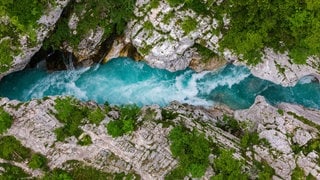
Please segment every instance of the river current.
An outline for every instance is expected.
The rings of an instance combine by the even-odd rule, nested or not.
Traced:
[[[123,104],[134,103],[138,105],[146,105],[157,104],[164,106],[175,100],[184,103],[207,106],[218,104],[224,104],[234,109],[242,109],[250,107],[253,103],[256,96],[261,95],[265,97],[269,103],[274,105],[281,102],[286,102],[298,104],[312,108],[320,109],[320,83],[311,81],[311,78],[303,78],[293,87],[282,87],[271,82],[254,77],[246,67],[240,66],[229,65],[217,71],[206,71],[197,73],[189,69],[183,71],[171,72],[165,70],[153,68],[142,62],[135,62],[128,58],[116,58],[103,65],[97,65],[90,67],[73,70],[58,71],[49,73],[45,69],[39,68],[29,69],[11,74],[3,78],[0,82],[0,96],[23,101],[27,101],[34,98],[41,98],[46,96],[61,95],[71,95],[85,101],[92,100],[102,104],[107,101],[111,104],[121,105]]]

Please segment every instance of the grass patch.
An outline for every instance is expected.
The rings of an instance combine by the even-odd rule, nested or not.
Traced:
[[[7,131],[7,128],[8,130],[11,126],[13,122],[13,120],[12,116],[3,109],[3,107],[0,107],[0,134],[1,134]]]
[[[195,30],[197,28],[197,24],[198,24],[196,20],[188,16],[188,17],[185,18],[181,24],[181,27],[185,34],[187,35],[191,32]]]
[[[92,144],[92,141],[90,136],[88,135],[84,135],[83,137],[79,139],[78,144],[82,146],[86,146]]]
[[[150,7],[154,9],[159,7],[160,3],[160,0],[151,0],[150,5]]]
[[[182,179],[190,173],[191,173],[192,177],[202,177],[204,174],[209,164],[209,160],[208,158],[211,151],[210,149],[210,145],[209,141],[205,137],[205,135],[196,131],[191,132],[181,126],[179,126],[172,129],[169,135],[170,147],[173,157],[177,158],[179,162],[179,166],[174,170],[167,175],[166,175],[165,179]]]

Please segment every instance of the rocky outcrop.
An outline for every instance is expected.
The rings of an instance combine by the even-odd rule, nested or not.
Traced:
[[[276,171],[275,175],[284,179],[290,179],[293,171],[296,167],[302,168],[306,175],[310,174],[316,178],[320,178],[320,168],[318,162],[320,152],[316,150],[310,150],[310,142],[319,139],[319,130],[300,119],[303,115],[295,105],[287,104],[281,104],[278,108],[270,105],[260,95],[250,109],[233,111],[224,107],[214,107],[209,109],[173,102],[163,109],[156,105],[143,107],[137,120],[140,125],[132,134],[128,134],[121,137],[113,138],[107,133],[106,125],[111,120],[119,117],[118,108],[112,107],[107,115],[101,123],[97,125],[89,123],[81,126],[83,132],[82,136],[87,135],[91,136],[92,144],[83,147],[77,143],[78,139],[73,136],[62,142],[57,141],[54,131],[63,125],[55,118],[54,97],[43,100],[33,100],[27,103],[23,103],[16,101],[10,101],[4,98],[0,100],[0,105],[13,116],[14,122],[12,126],[4,135],[13,135],[25,146],[36,152],[43,154],[49,159],[49,168],[62,167],[67,160],[76,160],[110,173],[131,172],[138,174],[144,179],[163,179],[165,175],[178,165],[178,161],[172,155],[170,149],[170,143],[167,136],[173,127],[180,124],[191,130],[193,129],[203,133],[215,144],[225,149],[233,149],[235,152],[234,156],[247,162],[247,166],[252,166],[254,161],[266,162]],[[256,131],[259,135],[261,142],[248,149],[244,149],[240,146],[241,136],[235,135],[216,125],[226,114],[233,115],[242,125],[241,127],[250,131]],[[305,109],[305,113],[310,115],[305,118],[315,118],[319,117],[319,111]],[[41,176],[43,172],[34,172],[27,167],[26,162],[16,164],[37,176]],[[163,110],[177,114],[171,120],[163,119]],[[204,178],[210,178],[214,173],[213,168],[209,168]],[[83,103],[84,106],[97,106],[94,102]],[[214,160],[215,155],[211,156]]]
[[[45,11],[45,14],[41,16],[39,20],[36,22],[40,25],[39,26],[35,31],[36,31],[36,42],[35,44],[30,46],[28,43],[28,39],[31,38],[26,35],[21,36],[19,40],[20,44],[18,48],[21,50],[19,54],[18,55],[13,57],[13,61],[11,67],[8,71],[5,72],[0,74],[0,79],[6,75],[11,73],[17,71],[24,69],[25,67],[29,62],[34,54],[39,51],[45,38],[47,38],[50,32],[51,31],[52,31],[56,24],[64,8],[66,7],[70,0],[56,0],[47,8],[49,9]]]
[[[260,63],[254,66],[250,66],[252,74],[262,79],[265,79],[273,82],[277,84],[281,84],[283,86],[293,86],[302,78],[309,75],[313,76],[319,80],[320,74],[319,76],[320,70],[319,72],[320,66],[320,62],[319,58],[313,57],[309,57],[306,64],[294,64],[290,58],[289,58],[287,53],[283,54],[277,53],[271,49],[267,48],[264,53],[264,57]]]
[[[270,147],[263,147],[255,146],[255,150],[257,158],[260,158],[268,162],[275,170],[277,175],[284,179],[289,179],[293,170],[298,166],[299,168],[303,169],[306,175],[310,174],[318,179],[320,178],[319,166],[314,163],[318,158],[320,152],[312,151],[305,154],[296,149],[298,146],[301,150],[305,147],[308,148],[309,144],[307,143],[319,138],[319,111],[306,109],[300,106],[284,103],[278,105],[278,108],[268,104],[262,96],[258,96],[254,104],[248,109],[235,111],[235,118],[243,122],[251,122],[253,127],[256,129],[259,134],[260,138],[265,138],[270,143]],[[315,158],[312,160],[308,159],[310,156]],[[301,164],[302,160],[305,164]],[[311,166],[314,170],[310,170]]]
[[[197,14],[191,10],[182,9],[182,6],[174,7],[170,7],[166,1],[159,1],[159,6],[151,8],[150,1],[146,0],[137,0],[136,5],[135,14],[137,18],[130,22],[128,26],[128,31],[126,32],[126,36],[137,49],[138,51],[150,65],[159,68],[175,71],[187,68],[194,57],[199,56],[195,47],[194,49],[195,42],[214,51],[216,51],[218,47],[217,43],[220,37],[211,33],[212,29],[217,29],[217,20],[211,17]],[[187,22],[188,20],[195,24],[194,29],[190,29],[190,32],[185,30],[182,24]]]

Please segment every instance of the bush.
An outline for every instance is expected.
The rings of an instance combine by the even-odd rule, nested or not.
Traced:
[[[92,144],[92,141],[90,136],[89,135],[85,135],[85,136],[80,139],[79,138],[78,144],[82,146],[86,146]]]
[[[30,177],[30,175],[28,174],[21,168],[8,163],[0,163],[0,169],[4,168],[3,169],[3,170],[4,171],[0,170],[0,179],[5,180],[25,179],[29,179]]]
[[[57,98],[55,101],[55,106],[54,106],[57,112],[58,113],[55,113],[56,118],[62,123],[65,125],[59,128],[55,129],[55,133],[58,141],[62,141],[66,139],[67,137],[74,136],[78,138],[83,132],[78,126],[83,125],[87,122],[85,120],[86,118],[90,121],[89,122],[94,124],[98,124],[103,120],[105,116],[103,110],[102,110],[98,107],[94,109],[90,109],[87,107],[83,105],[77,100],[71,97],[68,97],[64,98]]]
[[[211,177],[211,180],[234,179],[248,179],[248,174],[242,172],[242,168],[244,164],[242,161],[238,160],[233,158],[233,154],[231,151],[227,150],[222,150],[221,153],[218,158],[214,160],[214,168],[216,175],[216,176]]]
[[[33,169],[43,169],[48,168],[47,165],[47,161],[46,157],[41,154],[37,153],[35,154],[33,154],[30,161],[29,160],[28,166]]]
[[[8,160],[13,160],[19,162],[23,161],[31,156],[31,152],[30,149],[27,148],[22,145],[15,137],[11,136],[3,136],[5,137],[0,137],[0,158],[2,158]]]
[[[4,133],[8,129],[11,127],[13,120],[12,116],[5,111],[4,110],[1,106],[0,108],[0,134]]]
[[[191,32],[197,28],[197,21],[188,16],[188,17],[184,19],[181,25],[182,30],[184,31],[187,36],[190,32]]]
[[[181,178],[191,173],[192,177],[202,177],[204,174],[209,164],[209,159],[208,159],[211,149],[210,151],[209,141],[206,139],[204,134],[201,134],[196,131],[191,132],[180,126],[172,129],[169,135],[169,139],[171,143],[170,147],[173,157],[178,158],[179,163],[179,167],[166,176],[166,179],[172,179]]]
[[[14,54],[10,53],[10,52],[14,51],[11,48],[11,40],[9,39],[5,39],[7,40],[2,40],[2,42],[0,42],[0,73],[1,73],[5,72],[9,70],[12,64],[13,59],[12,55]]]
[[[224,131],[228,131],[228,132],[237,136],[239,136],[243,134],[242,129],[241,129],[238,121],[232,117],[231,117],[224,115],[222,120],[219,120],[216,125],[220,128],[224,130]]]

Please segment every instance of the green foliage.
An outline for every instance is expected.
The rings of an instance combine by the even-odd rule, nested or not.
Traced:
[[[286,113],[292,116],[296,119],[308,125],[310,125],[310,126],[315,128],[319,130],[320,132],[320,125],[317,125],[319,124],[312,122],[314,121],[311,121],[306,118],[302,116],[300,116],[294,113],[294,112],[290,112],[290,111]]]
[[[44,180],[73,180],[80,179],[87,180],[85,179],[104,180],[108,179],[123,180],[130,180],[137,179],[141,178],[137,175],[129,173],[130,174],[118,173],[110,174],[97,169],[90,166],[85,165],[82,163],[78,161],[69,161],[66,163],[68,167],[70,167],[68,171],[60,169],[55,169],[45,175]]]
[[[150,31],[154,29],[153,25],[150,21],[146,21],[143,25],[144,29],[145,29]]]
[[[89,122],[97,125],[105,118],[105,113],[99,108],[97,108],[89,112],[88,116],[88,120],[91,121]]]
[[[150,4],[151,8],[158,8],[158,7],[160,4],[160,0],[151,0]]]
[[[126,23],[134,16],[133,12],[135,0],[124,0],[120,1],[110,0],[85,0],[75,3],[70,7],[70,11],[75,12],[80,19],[77,25],[76,30],[77,33],[75,34],[70,30],[68,26],[68,22],[70,17],[65,17],[60,19],[52,36],[47,39],[44,43],[46,48],[52,47],[54,49],[59,49],[63,42],[68,42],[72,46],[73,46],[75,49],[82,39],[88,34],[91,29],[98,27],[104,28],[104,33],[103,38],[105,39],[114,33],[122,34],[126,26]]]
[[[282,52],[285,50],[289,50],[289,56],[293,58],[295,63],[301,64],[305,62],[307,57],[311,55],[319,55],[320,45],[320,14],[318,13],[320,9],[318,5],[315,1],[308,0],[300,1],[289,1],[291,0],[277,1],[264,0],[254,1],[252,0],[248,1],[241,0],[243,1],[223,1],[220,6],[215,6],[214,8],[217,13],[221,15],[221,20],[223,14],[227,13],[231,19],[230,24],[228,29],[221,26],[221,29],[224,35],[220,44],[222,49],[227,48],[231,49],[238,54],[243,54],[243,60],[246,60],[250,64],[257,64],[261,59],[262,54],[261,53],[264,47],[271,47],[278,51]]]
[[[233,154],[231,151],[227,150],[222,150],[220,155],[219,156],[219,157],[214,160],[214,168],[216,175],[216,176],[211,177],[211,180],[220,180],[231,179],[229,180],[236,179],[249,179],[247,174],[245,173],[243,173],[242,168],[244,164],[242,161],[238,160],[233,158]]]
[[[206,62],[212,58],[217,56],[213,51],[201,45],[196,43],[194,46],[197,50],[197,51],[200,55],[203,61]]]
[[[79,138],[78,144],[82,146],[86,146],[92,144],[92,141],[90,136],[88,135],[84,135],[80,140]]]
[[[305,178],[305,174],[303,170],[302,168],[301,170],[301,168],[297,166],[293,171],[291,175],[291,179],[294,180],[304,180]]]
[[[46,180],[73,180],[72,176],[66,171],[65,171],[61,169],[55,169],[45,174],[45,176],[41,179]]]
[[[244,150],[245,150],[249,147],[253,147],[252,146],[260,143],[259,136],[260,135],[256,132],[248,133],[250,132],[245,132],[245,134],[243,136],[240,140],[240,147]]]
[[[179,114],[174,112],[170,110],[163,109],[161,110],[162,120],[172,120],[177,118]]]
[[[8,160],[13,160],[18,162],[22,162],[23,161],[31,156],[31,152],[30,149],[27,148],[22,145],[15,137],[11,136],[3,136],[5,137],[0,137],[0,158],[2,158]]]
[[[8,163],[0,163],[0,169],[4,169],[2,170],[4,171],[0,170],[0,180],[9,180],[24,179],[28,179],[28,176],[30,179],[30,175],[25,172],[24,170],[19,167],[12,165]]]
[[[117,120],[111,121],[107,124],[107,128],[108,134],[109,134],[113,137],[117,137],[121,136],[125,134],[128,134],[135,130],[137,125],[136,120],[140,112],[140,108],[138,106],[134,105],[125,105],[120,107],[120,118]]]
[[[47,161],[46,157],[41,154],[37,153],[35,155],[34,153],[31,157],[31,160],[29,161],[28,166],[33,169],[43,169],[48,168],[47,165]]]
[[[83,132],[79,127],[80,125],[84,125],[86,123],[85,119],[88,119],[90,123],[97,124],[98,124],[103,120],[105,116],[103,110],[102,110],[98,107],[94,109],[90,109],[87,107],[83,105],[77,100],[71,97],[68,97],[64,98],[57,98],[55,101],[55,106],[54,106],[57,112],[58,113],[55,113],[56,118],[62,123],[65,125],[59,128],[55,129],[55,133],[58,141],[62,141],[66,138],[72,136],[74,136],[78,138]],[[84,142],[80,142],[78,143],[82,143]]]
[[[175,7],[185,2],[185,0],[166,0],[169,4],[170,6]]]
[[[257,169],[258,173],[258,179],[263,180],[267,180],[272,179],[272,176],[275,175],[275,170],[271,167],[267,163],[263,161],[263,162],[254,161],[253,164],[254,166],[253,167]]]
[[[201,134],[196,131],[190,132],[184,128],[179,126],[172,129],[169,135],[169,139],[171,143],[170,148],[172,153],[174,157],[178,158],[179,162],[179,167],[166,176],[166,179],[180,179],[185,176],[191,173],[192,177],[202,177],[204,174],[209,164],[209,160],[208,158],[210,151],[209,141],[206,139],[204,134]]]
[[[1,41],[0,42],[0,73],[5,72],[9,70],[12,64],[13,59],[12,54],[13,56],[13,53],[9,53],[13,51],[11,48],[11,40],[9,39],[5,39]]]
[[[12,116],[6,112],[3,108],[4,107],[0,107],[0,134],[4,133],[4,131],[5,133],[7,129],[11,127],[13,120]]]
[[[163,19],[163,23],[165,24],[169,24],[171,19],[175,16],[175,13],[172,11],[170,11],[170,12],[164,15]]]
[[[194,19],[188,16],[188,17],[185,18],[181,24],[181,27],[184,32],[186,35],[193,31],[197,28],[197,21]]]
[[[228,132],[237,136],[241,135],[243,133],[241,128],[240,125],[237,120],[232,117],[230,117],[226,115],[224,115],[222,120],[219,120],[216,125],[220,128],[226,131],[228,131]]]
[[[313,151],[317,151],[315,152],[320,153],[320,140],[319,138],[317,139],[313,139],[309,141],[308,142],[307,144],[302,147],[301,148],[303,153],[306,155]]]

